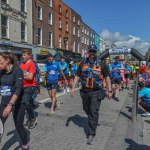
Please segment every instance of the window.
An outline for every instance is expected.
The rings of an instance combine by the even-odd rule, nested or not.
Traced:
[[[52,24],[52,14],[50,12],[48,15],[49,20],[48,21],[51,26]]]
[[[87,33],[85,28],[85,35]]]
[[[87,45],[89,45],[89,39],[87,39]]]
[[[38,6],[38,19],[42,20],[42,7]]]
[[[1,33],[2,37],[8,38],[8,17],[2,15],[1,18]]]
[[[86,44],[86,37],[84,40],[84,44]]]
[[[87,35],[89,35],[89,31],[87,31]]]
[[[26,40],[26,24],[21,22],[21,41],[25,42]]]
[[[65,47],[67,51],[68,49],[68,40],[65,41]]]
[[[75,16],[73,16],[73,22],[75,22]]]
[[[7,0],[1,0],[1,3],[6,4],[7,4]]]
[[[75,27],[73,27],[73,35],[75,35]]]
[[[80,43],[78,43],[78,53],[80,53]]]
[[[68,27],[68,22],[66,22],[66,29],[67,33],[68,31],[69,25]]]
[[[84,27],[82,27],[82,32],[84,32]]]
[[[58,47],[59,48],[61,48],[62,41],[61,36],[59,36]]]
[[[62,27],[62,25],[61,18],[59,18],[59,23],[58,21],[59,29],[63,28]]]
[[[59,11],[58,9],[59,13],[62,13],[61,6],[60,4],[59,6]]]
[[[53,33],[49,32],[49,47],[52,48],[52,34]]]
[[[73,52],[75,52],[75,40],[73,43]]]
[[[66,10],[66,16],[68,19],[69,15],[68,10]]]
[[[78,37],[80,37],[80,30],[78,30]]]
[[[84,37],[82,35],[82,43],[84,43]]]
[[[91,32],[91,38],[93,36]]]
[[[42,29],[40,28],[38,28],[38,45],[40,45],[41,47],[42,43]]]
[[[52,7],[52,0],[48,0],[49,6]]]
[[[80,25],[80,20],[78,20],[78,25]]]
[[[25,7],[26,3],[25,0],[21,0],[21,11],[25,12],[26,10],[26,5]]]

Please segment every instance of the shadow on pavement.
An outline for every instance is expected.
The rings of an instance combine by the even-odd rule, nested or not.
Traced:
[[[21,148],[21,146],[22,144],[18,134],[16,130],[13,130],[9,132],[8,131],[7,136],[13,135],[12,136],[3,146],[1,150],[7,150],[11,148],[15,143],[19,142],[19,145],[15,148],[13,149],[15,150],[19,150],[17,149]],[[30,139],[30,134],[29,130],[26,129],[28,137],[28,143]]]
[[[120,112],[120,114],[129,119],[130,120],[131,120],[131,116],[130,116],[127,114],[123,112]]]
[[[131,139],[125,139],[126,144],[128,144],[128,148],[127,146],[126,150],[150,150],[150,147],[146,145],[142,145],[138,144],[134,141]]]
[[[150,124],[150,120],[143,120],[147,123]]]
[[[74,124],[84,129],[84,132],[87,136],[88,132],[88,125],[87,121],[88,123],[88,118],[87,117],[83,117],[79,115],[75,114],[77,115],[72,116],[68,118],[65,125],[68,127],[70,122],[72,121]]]
[[[51,108],[51,104],[53,104],[51,102],[48,102],[44,103],[44,106],[48,108]]]

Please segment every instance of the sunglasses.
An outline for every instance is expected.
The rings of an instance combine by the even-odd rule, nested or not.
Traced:
[[[89,53],[96,53],[96,51],[94,50],[89,50]]]

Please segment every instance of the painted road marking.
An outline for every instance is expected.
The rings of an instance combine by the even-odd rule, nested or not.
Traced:
[[[37,102],[41,104],[46,102],[51,100],[50,99],[50,98],[48,98],[44,99]],[[57,94],[56,97],[59,97],[68,93],[59,93],[61,94]],[[76,88],[75,91],[79,90],[81,88]],[[70,93],[70,92],[69,91],[69,93]]]

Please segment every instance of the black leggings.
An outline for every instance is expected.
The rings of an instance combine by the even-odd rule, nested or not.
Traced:
[[[18,132],[21,139],[23,145],[26,145],[28,142],[27,137],[27,133],[24,127],[23,122],[24,124],[24,120],[25,112],[26,108],[24,104],[19,104],[15,105],[12,111],[13,115],[13,117],[16,129]],[[6,107],[5,105],[0,104],[0,118],[2,119],[3,125],[7,119],[7,117],[3,117],[3,112]]]

